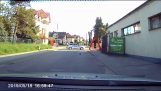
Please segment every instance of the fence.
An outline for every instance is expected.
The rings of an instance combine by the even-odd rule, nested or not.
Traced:
[[[32,39],[22,38],[17,38],[13,39],[13,37],[10,37],[0,36],[0,42],[9,42],[14,43],[12,42],[21,43],[33,43]],[[37,44],[41,44],[42,42],[42,40],[36,40],[35,43]]]

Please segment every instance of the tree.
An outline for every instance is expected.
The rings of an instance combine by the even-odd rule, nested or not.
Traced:
[[[30,0],[20,1],[15,0],[11,0],[10,3],[10,4],[12,7],[12,11],[13,11],[11,19],[12,22],[15,27],[14,35],[20,38],[31,38],[34,42],[36,38],[39,38],[35,35],[39,32],[39,28],[40,27],[36,26],[34,14],[33,15],[34,10],[32,9],[27,9],[26,7],[30,6]]]
[[[106,25],[103,24],[102,21],[101,17],[97,17],[96,19],[96,23],[94,27],[94,48],[96,48],[96,43],[98,43],[100,49],[100,41],[102,37],[103,37],[106,32]]]
[[[76,39],[75,38],[74,43],[78,44],[78,40]]]
[[[30,1],[32,0],[10,0],[10,4],[9,2],[10,5],[15,7],[19,6],[24,7],[30,6]]]
[[[6,38],[8,34],[7,33],[5,30],[3,22],[2,16],[0,16],[0,40],[5,41],[6,41]]]
[[[96,23],[94,27],[94,36],[100,40],[100,39],[104,34],[106,30],[106,26],[104,25],[103,25],[101,17],[97,17],[96,19]]]
[[[30,6],[30,0],[26,1],[24,1],[10,0],[9,2],[1,4],[0,2],[0,8],[1,6],[0,10],[1,14],[0,12],[0,32],[2,36],[2,34],[5,35],[3,34],[10,36],[13,34],[14,38],[13,39],[17,36],[17,37],[24,38],[29,38],[33,40],[33,41],[37,38],[39,38],[35,35],[39,32],[39,28],[40,27],[36,26],[34,14],[33,15],[34,10],[32,9],[27,9],[26,7]]]
[[[16,8],[16,14],[13,15],[13,18],[15,19],[13,19],[16,25],[15,28],[15,35],[16,33],[17,37],[24,38],[30,38],[34,40],[36,37],[36,35],[39,31],[39,29],[36,25],[34,16],[33,11],[33,9],[27,9],[23,7],[19,7],[21,6],[17,7]]]
[[[4,41],[5,41],[8,34],[7,33],[5,30],[6,26],[4,22],[5,16],[7,13],[6,14],[7,8],[5,5],[5,4],[0,3],[0,13],[1,11],[0,16],[0,39]]]

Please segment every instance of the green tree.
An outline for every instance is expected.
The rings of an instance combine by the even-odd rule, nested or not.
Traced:
[[[1,22],[3,22],[4,28],[4,29],[7,33],[9,37],[10,36],[12,31],[11,30],[11,23],[12,11],[13,11],[9,4],[8,3],[7,1],[6,3],[2,3],[4,4],[0,3],[0,8],[1,6],[0,11],[0,13],[1,11],[0,16],[3,18]]]
[[[9,4],[12,6],[17,7],[18,6],[25,7],[30,6],[30,1],[32,0],[10,0]]]
[[[15,35],[16,33],[17,37],[24,38],[30,38],[34,40],[36,38],[36,34],[39,32],[39,28],[36,26],[35,19],[33,12],[33,9],[27,9],[23,7],[19,7],[21,6],[17,7],[16,8],[16,12],[17,10],[16,14],[13,15],[13,19],[16,25],[15,28]]]
[[[74,43],[78,44],[78,40],[76,39],[75,38]]]
[[[30,7],[30,0],[23,1],[11,0],[10,3],[10,4],[12,7],[12,11],[13,11],[11,19],[12,23],[14,23],[15,28],[14,35],[21,38],[30,38],[34,41],[38,38],[36,34],[40,31],[39,30],[38,26],[36,26],[34,14],[33,15],[34,10],[32,9],[28,9],[25,7]]]
[[[4,17],[0,16],[0,40],[2,41],[6,41],[6,38],[8,34],[7,33],[5,30],[3,22],[3,18]]]
[[[0,13],[1,11],[0,16],[0,40],[5,41],[7,36],[7,32],[5,31],[6,25],[4,23],[4,19],[6,14],[7,6],[6,8],[5,4],[0,3]]]
[[[0,32],[1,34],[10,36],[11,36],[13,33],[14,37],[25,38],[29,38],[33,40],[34,41],[38,38],[37,33],[39,32],[39,28],[40,27],[36,26],[34,14],[33,15],[34,10],[30,8],[28,9],[25,7],[30,7],[30,0],[20,1],[15,0],[11,0],[5,3],[4,4],[0,3]]]
[[[104,34],[106,30],[106,26],[102,23],[102,21],[101,17],[97,17],[96,19],[96,23],[94,27],[94,36],[100,40],[100,39]]]

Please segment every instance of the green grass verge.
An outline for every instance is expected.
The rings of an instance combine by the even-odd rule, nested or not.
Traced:
[[[39,44],[35,44],[29,43],[31,44],[20,43],[16,43],[14,44],[6,42],[0,42],[0,55],[10,54],[23,52],[27,52],[32,51],[39,50],[39,46],[40,48],[40,50],[45,49],[50,49],[50,46],[49,45]]]

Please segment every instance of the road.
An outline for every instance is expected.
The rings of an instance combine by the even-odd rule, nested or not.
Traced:
[[[26,73],[45,72],[62,72],[81,73],[98,73],[105,74],[124,75],[142,77],[148,78],[161,80],[161,73],[160,68],[161,70],[161,64],[155,63],[151,63],[151,62],[139,59],[131,58],[132,57],[118,56],[106,55],[99,52],[84,50],[72,50],[58,49],[57,51],[55,50],[49,50],[26,54],[14,56],[6,57],[1,57],[0,60],[0,74],[5,73]]]
[[[27,54],[15,56],[9,57],[0,58],[0,73],[19,73],[38,72],[70,72],[77,73],[75,72],[82,73],[108,73],[113,74],[112,71],[111,71],[97,60],[95,56],[90,54],[88,51],[76,50],[60,50],[58,51],[48,50],[46,51],[42,51],[40,52]]]

